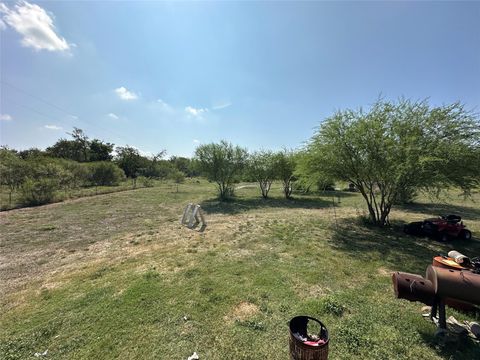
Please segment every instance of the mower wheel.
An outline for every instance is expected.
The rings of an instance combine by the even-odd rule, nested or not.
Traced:
[[[470,231],[468,230],[462,230],[460,234],[460,238],[464,240],[470,240],[472,237],[472,235]]]
[[[438,238],[440,242],[447,242],[449,240],[449,236],[448,233],[443,231],[438,234]]]
[[[423,225],[423,232],[427,235],[431,236],[435,236],[437,233],[438,229],[436,225],[429,221],[425,221]]]
[[[405,224],[403,230],[405,234],[417,235],[421,235],[423,232],[423,222],[412,222],[408,224]]]

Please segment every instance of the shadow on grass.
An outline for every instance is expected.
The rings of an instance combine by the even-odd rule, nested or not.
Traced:
[[[473,240],[469,241],[459,240],[446,243],[441,243],[428,238],[415,237],[403,234],[401,224],[397,223],[390,228],[381,229],[370,225],[366,225],[355,219],[346,219],[339,222],[337,227],[333,229],[333,234],[331,242],[331,246],[351,256],[365,260],[365,262],[380,261],[386,265],[390,271],[400,271],[419,274],[423,276],[428,265],[432,263],[432,258],[440,253],[445,254],[453,248],[472,257],[480,255],[480,241]],[[467,338],[461,339],[454,343],[446,345],[441,345],[433,333],[420,332],[425,344],[436,350],[437,355],[445,359],[480,359],[480,345]],[[477,318],[478,314],[472,314],[473,318]]]
[[[356,197],[358,196],[358,193],[354,192],[344,191],[334,190],[336,191],[330,190],[332,191],[324,191],[316,192],[314,193],[320,196],[327,197],[343,198]]]
[[[261,208],[282,208],[289,209],[297,208],[310,209],[323,208],[331,206],[331,202],[320,199],[316,197],[311,197],[296,195],[293,199],[273,198],[264,199],[260,197],[254,198],[247,198],[237,197],[227,201],[220,201],[217,199],[211,199],[203,201],[200,205],[207,213],[221,213],[230,215],[248,211]]]
[[[476,208],[468,206],[445,204],[419,203],[415,203],[398,207],[406,211],[425,214],[429,214],[433,217],[440,215],[444,215],[453,214],[459,215],[465,220],[475,220],[480,218],[480,207]]]
[[[462,336],[457,339],[447,343],[442,343],[441,339],[436,337],[433,333],[427,332],[420,332],[421,338],[422,336],[424,342],[434,349],[438,356],[442,357],[443,359],[454,360],[476,359],[480,359],[480,344],[475,342],[467,337],[466,336]]]
[[[440,254],[447,254],[452,248],[472,257],[480,256],[480,241],[474,239],[470,240],[454,240],[444,243],[425,237],[416,237],[404,234],[402,230],[402,223],[397,223],[389,228],[380,228],[370,225],[366,225],[355,219],[345,219],[339,221],[337,226],[333,228],[331,246],[352,256],[363,259],[367,261],[378,260],[384,261],[391,270],[417,273],[423,275],[427,266],[432,263],[432,258]]]

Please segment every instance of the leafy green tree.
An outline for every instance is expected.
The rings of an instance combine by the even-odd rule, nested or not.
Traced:
[[[73,131],[69,134],[72,136],[74,145],[77,149],[78,154],[79,158],[77,161],[86,162],[88,161],[89,155],[89,141],[87,135],[81,129],[74,127]]]
[[[102,141],[97,139],[93,139],[93,140],[89,142],[88,151],[89,156],[88,157],[88,161],[94,162],[99,161],[108,161],[112,160],[113,156],[112,155],[114,144],[106,143]]]
[[[191,177],[198,176],[199,174],[194,165],[192,159],[186,158],[187,157],[182,157],[172,156],[169,160],[175,167],[178,170],[185,174],[186,176]]]
[[[51,157],[68,159],[80,162],[109,161],[112,159],[112,153],[114,144],[104,142],[98,139],[94,139],[90,141],[86,134],[81,129],[75,128],[74,129],[71,134],[73,140],[60,139],[53,145],[46,149],[46,153]]]
[[[242,148],[238,146],[234,146],[228,142],[223,140],[219,143],[211,143],[198,146],[195,152],[195,157],[200,171],[208,180],[216,183],[218,188],[220,200],[225,200],[233,195],[235,181],[237,180],[245,166],[248,155],[246,149]]]
[[[290,199],[293,189],[292,184],[295,179],[294,173],[296,164],[295,163],[295,154],[290,151],[284,150],[275,154],[274,158],[275,170],[278,179],[282,181],[282,186],[284,195],[286,199]]]
[[[49,156],[57,158],[69,159],[75,161],[82,161],[83,156],[80,147],[74,141],[65,139],[59,139],[55,144],[47,148],[46,152]]]
[[[347,181],[354,184],[365,200],[372,223],[381,226],[388,224],[388,216],[393,205],[401,200],[401,195],[420,189],[440,189],[452,186],[459,187],[466,193],[479,186],[480,172],[479,150],[480,138],[479,120],[459,103],[431,108],[426,101],[418,102],[402,99],[397,102],[378,100],[369,111],[357,110],[349,110],[339,111],[323,122],[309,144],[308,149],[312,157],[325,173],[336,179]]]
[[[174,169],[173,165],[169,161],[162,159],[165,155],[166,151],[164,150],[148,158],[144,158],[144,164],[142,169],[140,169],[140,173],[144,176],[148,178],[165,179],[167,178],[169,173]]]
[[[277,175],[276,158],[274,153],[270,151],[259,151],[252,154],[249,159],[248,163],[247,172],[249,176],[259,183],[261,194],[263,198],[267,199],[272,183]]]
[[[177,171],[177,170],[172,163],[167,160],[159,160],[154,164],[153,171],[153,176],[149,176],[159,179],[166,179],[170,178],[170,174]]]
[[[117,164],[124,172],[127,177],[132,179],[134,187],[136,187],[136,180],[139,175],[141,175],[141,170],[146,168],[148,160],[144,157],[140,155],[138,149],[131,147],[127,145],[123,147],[117,147],[115,160]]]
[[[12,197],[12,193],[19,188],[21,184],[25,181],[27,174],[27,168],[24,160],[18,157],[15,152],[5,148],[1,148],[0,151],[0,184],[8,187],[9,191],[9,204],[11,207]]]
[[[307,193],[309,192],[312,187],[316,187],[316,190],[323,191],[326,189],[331,189],[334,185],[334,180],[322,169],[322,164],[318,162],[315,155],[310,151],[303,150],[296,154],[296,165],[294,173],[295,179],[296,189],[300,189]]]

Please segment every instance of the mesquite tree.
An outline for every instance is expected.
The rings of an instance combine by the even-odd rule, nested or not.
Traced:
[[[308,150],[325,173],[337,179],[353,183],[366,201],[371,221],[375,224],[381,226],[388,224],[388,216],[393,205],[398,202],[403,195],[419,189],[440,189],[452,186],[459,187],[466,193],[480,184],[480,124],[475,115],[465,110],[460,103],[438,107],[430,107],[426,101],[416,102],[402,99],[397,102],[378,100],[369,111],[357,110],[339,111],[322,123],[308,146]]]
[[[251,154],[248,164],[248,171],[249,175],[259,183],[260,188],[263,199],[267,199],[272,183],[276,176],[276,170],[275,155],[270,151],[259,151]]]
[[[233,195],[234,184],[240,175],[245,166],[247,158],[247,150],[238,146],[234,146],[228,142],[223,140],[219,143],[214,143],[201,145],[196,148],[195,153],[195,159],[198,165],[200,171],[208,180],[216,183],[218,187],[220,200],[225,200]]]
[[[285,150],[279,152],[275,154],[274,159],[275,166],[276,170],[277,178],[282,181],[283,191],[285,198],[287,199],[291,198],[291,195],[293,190],[292,183],[295,179],[294,173],[296,164],[295,161],[295,157],[294,153],[290,151]]]

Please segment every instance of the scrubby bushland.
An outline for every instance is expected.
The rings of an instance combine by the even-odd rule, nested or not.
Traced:
[[[20,204],[27,205],[38,205],[53,202],[57,191],[63,190],[66,197],[69,190],[80,187],[105,185],[106,186],[118,185],[125,177],[123,171],[112,162],[79,163],[71,160],[49,157],[42,153],[31,152],[23,159],[18,152],[3,148],[0,152],[0,184],[9,189],[9,206],[2,205],[2,208],[12,207],[11,197],[13,192],[18,192]]]

